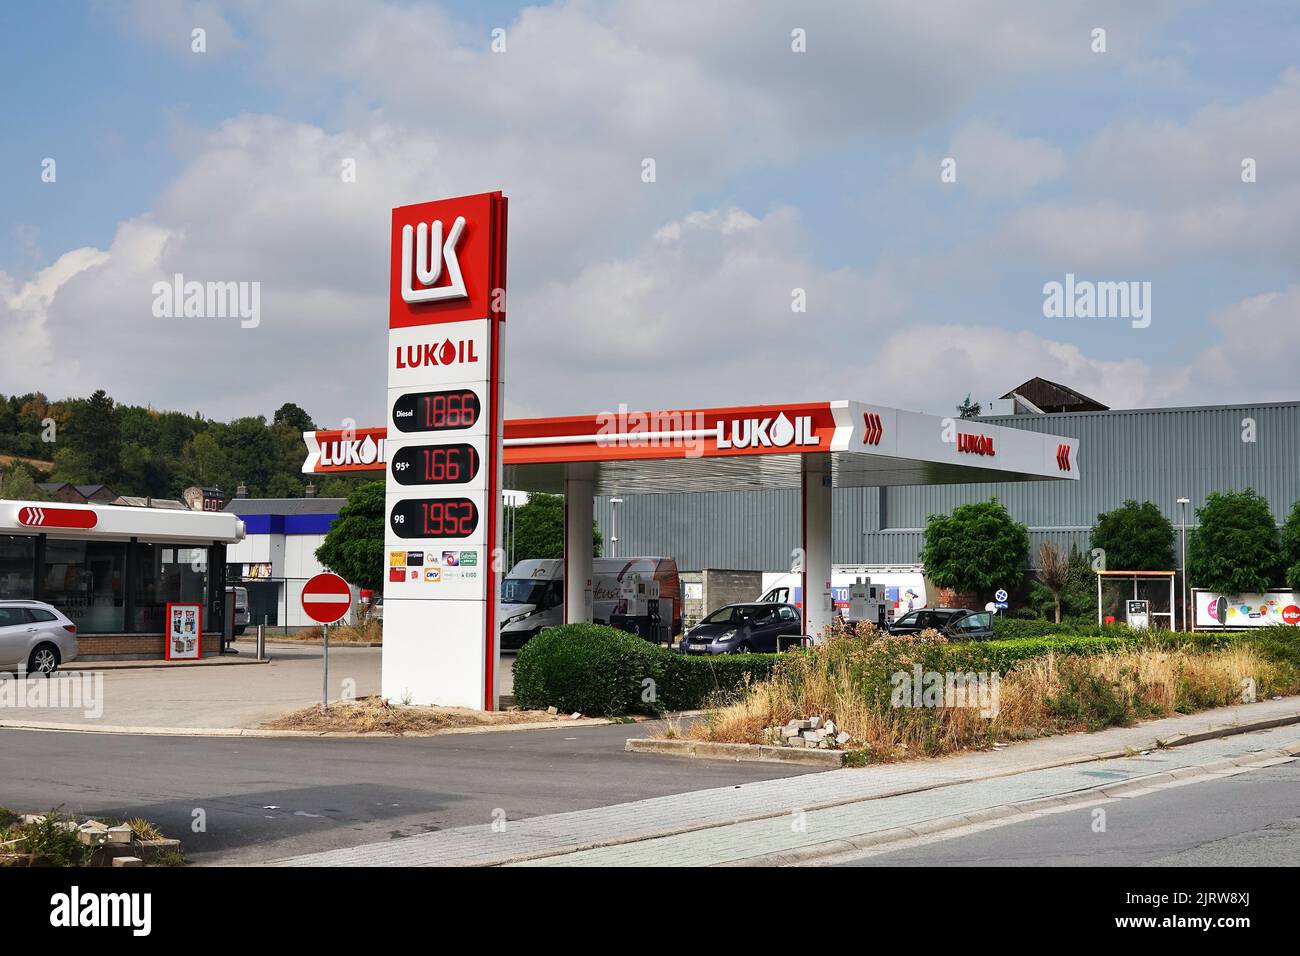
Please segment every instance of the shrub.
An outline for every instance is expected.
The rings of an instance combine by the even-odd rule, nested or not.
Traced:
[[[1283,576],[1280,536],[1267,500],[1250,489],[1239,492],[1213,492],[1207,497],[1205,505],[1197,510],[1198,528],[1190,534],[1188,542],[1187,577],[1193,585],[1229,595],[1264,592]]]
[[[573,624],[545,630],[525,644],[516,660],[514,670],[514,694],[517,705],[528,708],[554,706],[559,709],[598,716],[618,716],[634,713],[657,715],[667,711],[692,709],[731,698],[745,682],[747,674],[756,680],[768,678],[777,656],[760,654],[689,657],[652,644],[639,637],[603,625]]]

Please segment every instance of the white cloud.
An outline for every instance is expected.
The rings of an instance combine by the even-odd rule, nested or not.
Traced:
[[[985,120],[973,120],[965,123],[954,132],[950,140],[947,156],[955,160],[957,173],[956,187],[986,198],[1010,198],[1020,196],[1045,182],[1057,179],[1066,171],[1066,161],[1063,151],[1041,139],[1018,137]],[[940,166],[934,157],[918,158],[914,171],[919,178],[933,182],[938,181]]]

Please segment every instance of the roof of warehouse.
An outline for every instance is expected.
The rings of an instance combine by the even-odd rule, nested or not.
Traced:
[[[223,510],[240,516],[249,515],[336,515],[346,502],[346,498],[239,498],[231,501]]]

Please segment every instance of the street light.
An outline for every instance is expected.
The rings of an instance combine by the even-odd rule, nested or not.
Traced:
[[[1186,509],[1191,500],[1186,497],[1178,497],[1177,502],[1181,508],[1180,526],[1181,538],[1182,592],[1183,606],[1182,615],[1184,632],[1188,631],[1187,622],[1187,578],[1186,555]]]
[[[618,505],[623,503],[622,497],[613,497],[610,499],[611,509],[611,557],[617,557],[617,546],[619,539],[617,535],[617,521]]]

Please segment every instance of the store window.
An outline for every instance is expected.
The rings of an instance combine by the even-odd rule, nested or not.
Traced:
[[[0,599],[31,599],[34,595],[34,571],[36,536],[8,536],[0,535]]]
[[[207,607],[209,572],[209,549],[205,547],[193,548],[140,542],[135,545],[134,631],[138,633],[162,633],[164,629],[165,610],[167,602],[193,602]],[[205,627],[209,619],[205,611]]]
[[[57,607],[75,623],[81,633],[119,633],[124,630],[125,576],[127,546],[125,542],[73,541],[50,537],[46,539],[44,564],[41,570],[42,599]]]

